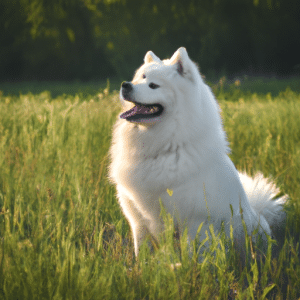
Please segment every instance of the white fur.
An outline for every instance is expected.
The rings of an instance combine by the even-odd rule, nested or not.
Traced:
[[[134,238],[135,252],[138,256],[139,247],[148,233],[157,240],[164,228],[160,215],[160,198],[167,212],[174,216],[175,222],[181,233],[187,225],[189,238],[194,240],[200,223],[204,225],[200,233],[202,239],[211,221],[216,229],[220,228],[222,221],[228,234],[229,224],[233,225],[235,238],[238,242],[243,236],[243,228],[241,218],[241,211],[250,235],[256,227],[265,240],[265,233],[271,235],[270,225],[283,219],[282,206],[286,197],[276,200],[272,200],[278,189],[259,174],[254,180],[244,174],[239,174],[228,155],[228,146],[219,111],[219,107],[210,89],[203,81],[196,66],[189,58],[185,48],[179,48],[169,60],[162,61],[150,51],[145,56],[144,63],[136,73],[133,82],[132,100],[145,104],[160,103],[164,108],[163,114],[150,123],[129,122],[121,118],[115,124],[111,149],[110,177],[116,185],[118,198],[123,211],[130,224]],[[132,103],[124,100],[120,92],[125,111],[133,107]],[[150,81],[161,86],[156,89],[149,88]],[[167,189],[174,191],[171,197],[168,193]]]

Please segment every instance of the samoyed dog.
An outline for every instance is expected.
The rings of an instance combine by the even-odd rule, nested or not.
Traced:
[[[120,93],[123,111],[114,127],[111,149],[110,177],[115,184],[120,205],[132,229],[136,257],[146,236],[151,236],[156,241],[165,228],[161,216],[161,203],[167,212],[173,216],[176,227],[182,233],[186,227],[190,241],[196,238],[198,228],[202,224],[199,239],[203,240],[207,234],[209,225],[213,224],[214,231],[223,228],[229,236],[232,227],[235,243],[242,246],[245,231],[243,221],[250,236],[253,232],[266,241],[272,227],[280,223],[284,218],[283,205],[288,196],[276,198],[279,190],[272,182],[259,174],[252,178],[243,173],[239,173],[228,156],[229,150],[220,115],[220,109],[210,89],[204,82],[200,75],[197,67],[190,59],[185,48],[180,47],[170,59],[161,60],[151,51],[146,53],[143,64],[136,72],[132,81],[122,83]]]

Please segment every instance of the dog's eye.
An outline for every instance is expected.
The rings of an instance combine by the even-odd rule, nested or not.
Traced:
[[[152,83],[150,83],[149,86],[151,89],[155,89],[159,88],[159,85]]]
[[[142,78],[145,79],[146,77],[145,73],[144,75],[143,73]]]

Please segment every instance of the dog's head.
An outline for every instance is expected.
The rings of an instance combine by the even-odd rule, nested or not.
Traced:
[[[152,125],[158,122],[161,122],[173,111],[176,100],[176,91],[181,89],[182,93],[186,93],[187,84],[193,84],[193,64],[188,56],[186,49],[181,46],[170,59],[161,61],[151,50],[147,52],[144,59],[144,63],[137,71],[132,81],[122,83],[120,93],[120,97],[124,106],[124,111],[119,118],[139,124]]]

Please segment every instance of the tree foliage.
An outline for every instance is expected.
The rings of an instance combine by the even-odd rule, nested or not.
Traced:
[[[163,58],[169,56],[180,46],[186,46],[193,60],[198,62],[202,71],[209,74],[231,73],[266,73],[285,74],[299,72],[300,24],[300,7],[297,0],[208,0],[166,1],[148,0],[142,1],[128,0],[1,0],[0,7],[0,53],[2,58],[0,62],[1,73],[0,80],[39,79],[77,79],[104,78],[116,76],[126,77],[131,75],[133,71],[142,61],[143,55],[150,49]]]

